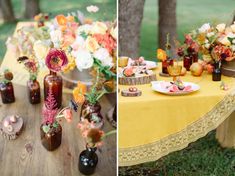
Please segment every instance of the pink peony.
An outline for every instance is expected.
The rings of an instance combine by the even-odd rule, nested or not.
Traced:
[[[46,61],[45,61],[48,68],[53,71],[56,72],[61,71],[63,66],[67,65],[68,61],[68,59],[64,51],[53,48],[52,47],[46,57]]]

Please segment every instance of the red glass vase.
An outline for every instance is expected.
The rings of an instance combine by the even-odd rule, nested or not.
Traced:
[[[7,104],[15,102],[14,90],[12,82],[7,82],[9,83],[4,83],[0,84],[0,90],[2,101],[3,104]]]
[[[62,101],[62,90],[63,84],[62,77],[56,74],[56,72],[50,71],[50,74],[46,75],[44,79],[44,100],[46,100],[49,93],[50,88],[51,90],[53,95],[56,101],[57,106],[55,108],[59,109],[61,107]]]
[[[40,103],[41,99],[40,90],[40,85],[38,81],[36,80],[29,80],[27,83],[28,90],[28,94],[29,100],[31,104],[36,104]]]
[[[184,55],[183,64],[184,68],[185,67],[187,71],[190,71],[190,67],[192,64],[192,57],[191,57],[187,55],[185,57]]]
[[[167,67],[169,66],[173,66],[174,62],[172,59],[167,59],[164,61],[162,61],[162,73],[167,74],[169,74]]]

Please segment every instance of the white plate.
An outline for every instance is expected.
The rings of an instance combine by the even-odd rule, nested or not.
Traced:
[[[186,86],[189,86],[190,85],[192,90],[190,91],[185,91],[173,92],[169,92],[169,89],[168,89],[162,85],[167,85],[169,83],[170,86],[170,82],[162,81],[152,81],[151,84],[152,84],[152,88],[153,90],[163,94],[170,95],[182,95],[189,94],[193,92],[198,91],[200,88],[200,86],[194,83],[188,82],[184,82],[182,83]]]
[[[146,65],[144,66],[139,66],[142,67],[146,67],[148,69],[153,69],[157,68],[157,63],[152,61],[149,61],[145,60]],[[128,65],[126,66],[131,66],[131,62],[132,63],[134,62],[130,59],[129,58]]]

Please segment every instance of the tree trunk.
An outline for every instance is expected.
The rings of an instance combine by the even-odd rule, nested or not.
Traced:
[[[173,55],[176,55],[174,51],[174,40],[177,39],[177,35],[176,28],[177,24],[176,17],[176,0],[159,0],[159,25],[158,23],[159,29],[159,47],[163,49],[165,49],[166,39],[167,34],[169,33],[170,34],[169,38],[170,36],[171,51]]]
[[[0,0],[0,7],[2,15],[4,22],[14,22],[15,20],[14,12],[12,6],[11,0]]]
[[[36,15],[40,13],[40,4],[39,2],[41,1],[37,0],[25,0],[25,8],[24,17],[27,18],[32,18]]]
[[[133,58],[137,58],[139,55],[139,48],[140,32],[141,24],[143,16],[143,12],[145,0],[119,0],[119,56],[127,56]]]

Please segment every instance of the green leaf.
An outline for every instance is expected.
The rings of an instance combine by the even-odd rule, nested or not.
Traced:
[[[56,120],[53,124],[53,127],[56,128],[57,128],[59,124],[58,123]]]
[[[42,130],[43,128],[44,133],[48,133],[50,129],[51,128],[47,125],[43,125]]]

